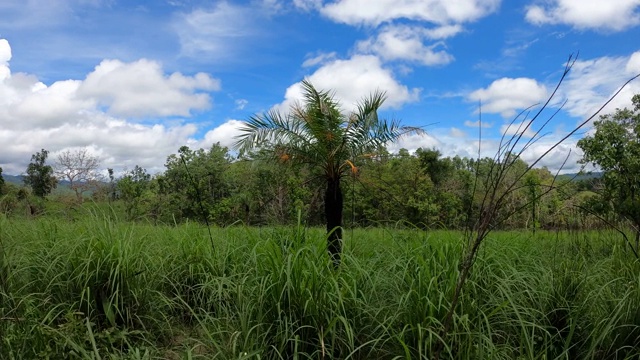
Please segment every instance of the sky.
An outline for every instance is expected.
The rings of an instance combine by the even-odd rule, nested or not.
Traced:
[[[445,156],[493,156],[503,135],[512,135],[519,125],[528,123],[553,92],[571,55],[578,59],[542,114],[524,134],[525,142],[549,119],[539,138],[523,153],[523,160],[531,162],[593,113],[629,79],[640,72],[640,0],[247,0],[243,1],[161,0],[1,0],[0,5],[0,165],[6,174],[24,174],[32,154],[46,148],[52,163],[60,152],[85,148],[100,159],[102,169],[111,168],[120,174],[139,165],[154,173],[163,171],[166,158],[184,145],[194,148],[209,148],[214,142],[231,148],[241,123],[252,115],[275,109],[285,112],[300,98],[300,82],[306,78],[319,89],[332,91],[346,113],[353,110],[359,100],[375,91],[385,91],[387,98],[380,113],[384,118],[401,120],[403,124],[423,127],[427,135],[412,135],[390,146],[390,150],[436,148]],[[562,172],[578,171],[581,154],[576,141],[593,131],[589,125],[551,152],[540,164],[555,172],[567,160]],[[640,79],[629,84],[602,112],[630,106],[632,94],[640,93]]]

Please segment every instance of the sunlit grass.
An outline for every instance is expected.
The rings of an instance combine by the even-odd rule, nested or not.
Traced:
[[[194,223],[171,227],[120,222],[108,211],[94,211],[72,222],[46,217],[30,220],[0,218],[0,359],[46,358],[157,359],[431,359],[456,282],[465,237],[459,232],[407,230],[374,228],[345,231],[345,252],[342,267],[335,271],[327,256],[323,229],[233,227],[213,230],[214,248],[210,244],[206,228]],[[455,359],[612,359],[635,358],[640,355],[640,266],[614,233],[539,232],[534,236],[527,232],[493,233],[481,250],[454,316],[454,327],[444,340],[443,357]]]

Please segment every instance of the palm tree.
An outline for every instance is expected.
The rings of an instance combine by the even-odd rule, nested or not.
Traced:
[[[422,133],[421,128],[401,126],[398,121],[380,120],[377,113],[386,98],[385,93],[377,91],[360,101],[355,111],[347,116],[340,111],[340,106],[330,91],[319,91],[307,80],[302,80],[304,102],[293,105],[288,113],[283,113],[273,110],[266,113],[252,116],[241,129],[242,134],[237,137],[236,147],[242,152],[257,148],[268,149],[272,160],[287,162],[300,165],[305,164],[322,172],[322,176],[326,179],[326,190],[324,200],[328,245],[327,249],[335,265],[339,265],[342,248],[343,196],[341,188],[341,178],[351,172],[357,172],[356,162],[363,157],[374,155],[389,142],[394,141],[407,133]]]

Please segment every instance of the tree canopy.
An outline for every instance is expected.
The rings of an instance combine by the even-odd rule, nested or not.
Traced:
[[[24,178],[24,183],[32,188],[34,195],[43,198],[51,192],[57,185],[57,180],[54,175],[54,170],[50,165],[46,165],[46,162],[49,152],[43,148],[41,151],[32,155],[30,163],[27,168],[26,175]]]
[[[614,113],[603,115],[594,124],[595,133],[585,137],[578,142],[578,146],[583,150],[584,154],[581,162],[593,164],[604,172],[603,176],[605,188],[603,193],[605,200],[611,201],[614,208],[618,213],[632,222],[636,228],[636,248],[640,239],[640,93],[632,97],[633,109],[617,109]]]

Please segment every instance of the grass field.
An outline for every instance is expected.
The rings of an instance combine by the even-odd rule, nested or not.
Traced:
[[[431,359],[457,278],[465,240],[462,232],[377,229],[345,230],[345,260],[339,270],[334,271],[326,254],[322,229],[233,227],[213,230],[214,250],[204,227],[195,223],[171,227],[119,222],[108,212],[95,211],[75,222],[43,217],[34,220],[0,218],[0,359],[68,358],[131,359]],[[455,313],[453,329],[444,339],[443,359],[637,359],[640,354],[640,265],[614,232],[538,232],[535,236],[527,232],[494,232],[483,246]]]

